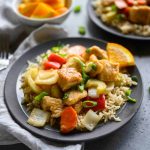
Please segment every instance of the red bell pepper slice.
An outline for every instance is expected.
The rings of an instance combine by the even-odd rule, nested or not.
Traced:
[[[84,109],[88,110],[91,109],[94,111],[96,111],[101,110],[101,111],[105,109],[105,96],[103,93],[102,96],[101,94],[99,98],[93,98],[87,97],[84,99],[85,101],[89,100],[92,101],[96,101],[97,103],[97,105],[93,107],[92,106],[92,104],[91,103],[87,103],[87,104],[89,107],[88,109],[88,107]],[[91,107],[90,107],[90,106],[91,106]]]
[[[100,110],[104,110],[105,108],[105,95],[103,94],[96,100],[97,102],[97,106],[93,107],[92,110],[96,111]]]
[[[66,63],[66,59],[56,54],[53,53],[49,55],[51,56],[48,57],[48,60],[53,62],[57,62],[61,64],[62,64]]]
[[[115,0],[115,5],[116,5],[118,9],[123,9],[127,7],[128,7],[126,2],[123,0]]]
[[[52,69],[59,69],[61,66],[61,64],[57,62],[53,62],[48,61],[44,62],[43,66],[44,64],[44,68],[45,70]]]
[[[134,4],[134,0],[126,0],[126,1],[129,6],[133,6]]]

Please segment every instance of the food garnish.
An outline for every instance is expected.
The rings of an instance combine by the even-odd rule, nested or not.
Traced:
[[[134,66],[135,64],[134,58],[130,51],[121,45],[114,43],[108,43],[107,46],[107,51],[109,59],[112,63],[119,63],[120,68],[121,67]]]

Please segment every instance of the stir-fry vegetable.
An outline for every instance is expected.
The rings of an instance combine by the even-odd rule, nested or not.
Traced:
[[[33,126],[38,127],[43,127],[46,123],[47,122],[48,122],[50,115],[50,113],[37,108],[34,108],[31,113],[28,119],[27,123],[28,123]]]
[[[57,45],[52,47],[51,50],[53,53],[59,53],[60,51],[64,46],[64,45],[59,42]]]
[[[48,96],[48,93],[46,92],[42,92],[34,98],[34,100],[40,102],[43,98],[44,96]]]
[[[50,95],[55,98],[62,98],[62,91],[61,91],[59,86],[55,84],[56,85],[52,85],[50,89]]]
[[[48,60],[53,62],[57,62],[61,64],[62,64],[66,63],[66,59],[56,54],[53,53],[49,55],[51,56],[48,57]]]
[[[67,93],[65,93],[63,97],[63,100],[66,100],[68,98],[69,94]]]
[[[91,131],[94,129],[100,120],[101,119],[94,111],[90,110],[89,110],[84,117],[82,121],[82,123],[86,128],[87,129]]]
[[[83,101],[82,104],[84,108],[91,108],[96,106],[97,104],[97,102],[89,100],[85,100],[87,101]]]
[[[137,76],[132,76],[131,79],[136,82],[138,82],[138,80]]]
[[[77,124],[77,114],[75,110],[70,106],[71,107],[66,107],[61,114],[60,128],[62,129],[60,129],[62,133],[67,133],[73,130],[73,128],[74,130]]]
[[[96,87],[97,88],[97,92],[100,96],[100,94],[104,94],[106,90],[106,86],[107,87],[105,83],[101,81],[93,79],[89,79],[86,84],[86,88]]]
[[[128,89],[125,93],[126,96],[130,96],[132,91],[133,90]]]
[[[97,89],[95,88],[89,88],[88,91],[88,96],[92,98],[98,98],[99,96],[98,92],[97,94]]]
[[[61,66],[61,64],[57,62],[55,62],[45,61],[43,65],[44,65],[44,69],[47,70],[52,68],[53,69],[59,69]]]
[[[97,105],[93,106],[91,109],[94,111],[101,111],[105,109],[105,96],[103,93],[102,96],[101,94],[99,98],[94,98],[88,97],[84,100],[86,101],[90,100],[91,101],[96,102]],[[83,102],[84,102],[84,101],[83,100]],[[94,102],[94,104],[95,104],[95,103]]]
[[[82,77],[83,79],[81,83],[78,87],[81,92],[84,90],[85,83],[86,83],[89,78],[90,77],[86,74],[85,69],[85,64],[78,58],[74,58],[74,61],[78,62],[80,64],[82,72]]]
[[[127,101],[132,103],[136,103],[138,101],[136,99],[132,98],[129,96],[127,96],[128,100]]]
[[[91,51],[90,47],[89,49],[88,47],[86,50],[86,53],[90,53]]]
[[[98,105],[92,108],[94,111],[104,110],[105,108],[105,95],[103,93],[97,100],[96,98],[97,104]]]

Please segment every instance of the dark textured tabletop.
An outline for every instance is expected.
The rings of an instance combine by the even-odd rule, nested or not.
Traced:
[[[82,10],[80,13],[76,14],[72,12],[68,19],[64,22],[63,26],[68,32],[70,36],[79,36],[78,31],[78,27],[81,26],[85,26],[86,28],[86,35],[84,36],[97,38],[102,39],[111,42],[116,42],[121,44],[125,46],[132,51],[132,52],[135,56],[136,60],[136,63],[139,69],[143,79],[144,87],[144,98],[141,106],[139,110],[133,119],[126,125],[114,133],[104,138],[89,142],[85,144],[85,150],[149,150],[150,148],[150,96],[149,92],[150,82],[150,41],[144,42],[129,40],[127,40],[123,38],[122,39],[110,34],[103,31],[93,24],[88,17],[87,10],[86,11],[87,0],[75,0],[75,5],[81,5]],[[17,145],[4,146],[0,146],[0,150],[15,150],[28,150],[28,148],[22,144],[15,144]]]

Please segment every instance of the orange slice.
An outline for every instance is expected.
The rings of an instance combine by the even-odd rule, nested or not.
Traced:
[[[119,63],[120,67],[124,67],[131,66],[135,65],[134,57],[133,56],[129,50],[121,45],[114,43],[108,43],[106,48],[108,56],[110,62],[115,63]]]
[[[18,8],[20,13],[24,15],[29,17],[31,15],[38,4],[39,3],[34,2],[36,3],[21,3]]]
[[[58,14],[52,7],[46,4],[41,2],[42,3],[39,3],[37,7],[35,9],[31,16],[31,18],[47,18],[57,16]]]

